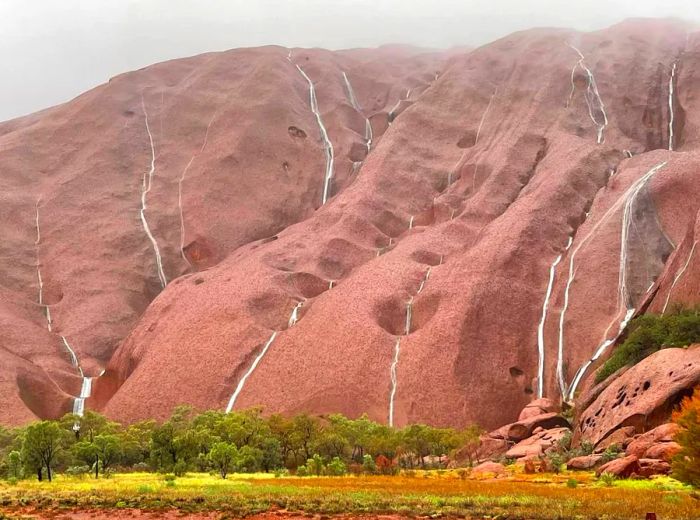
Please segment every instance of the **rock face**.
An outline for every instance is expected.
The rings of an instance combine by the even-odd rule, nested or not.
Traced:
[[[559,442],[570,432],[569,428],[556,428],[548,430],[543,430],[538,432],[526,439],[521,441],[506,452],[506,457],[513,458],[527,458],[538,457],[546,454],[551,448],[556,448]]]
[[[597,444],[621,427],[633,427],[639,434],[667,422],[672,408],[700,382],[700,346],[694,346],[686,349],[678,348],[664,349],[650,356],[630,369],[608,386],[588,408],[581,415],[575,437]],[[627,451],[641,457],[649,446],[662,439],[672,440],[673,425],[665,425],[636,439],[628,446]]]
[[[488,429],[517,421],[503,439],[519,441],[542,429],[567,426],[540,420],[554,411],[542,401],[518,415],[531,400],[544,396],[555,402],[590,388],[590,375],[631,313],[696,302],[700,289],[700,263],[693,247],[700,236],[700,107],[695,93],[700,87],[700,37],[679,21],[635,20],[589,34],[547,28],[521,32],[473,51],[435,53],[402,47],[337,52],[270,47],[229,51],[168,62],[120,76],[62,106],[0,125],[0,244],[1,422],[12,424],[68,412],[82,385],[70,351],[87,376],[96,376],[89,405],[120,421],[166,417],[178,403],[220,409],[263,406],[266,411],[361,414],[399,426],[412,422],[459,426],[475,422]],[[623,421],[611,417],[589,434],[600,440]]]
[[[639,458],[633,455],[613,460],[599,467],[596,472],[597,476],[607,473],[614,475],[621,478],[627,478],[640,473],[640,463]]]
[[[572,470],[588,470],[593,468],[599,464],[602,459],[602,455],[586,455],[584,456],[574,457],[567,462],[567,469]]]

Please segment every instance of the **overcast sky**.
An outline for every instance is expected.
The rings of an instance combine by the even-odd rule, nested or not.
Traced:
[[[277,44],[285,46],[339,48],[380,45],[386,43],[406,43],[431,47],[483,44],[517,30],[540,26],[571,27],[582,30],[599,29],[629,17],[650,16],[671,16],[700,21],[700,0],[109,0],[0,0],[0,121],[28,113],[66,101],[119,73],[168,59],[235,47]]]

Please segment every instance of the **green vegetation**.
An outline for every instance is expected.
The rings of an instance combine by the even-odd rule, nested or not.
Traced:
[[[460,431],[416,424],[398,430],[374,422],[365,417],[349,419],[341,415],[318,417],[302,414],[289,418],[279,415],[264,417],[259,408],[227,414],[213,410],[198,414],[188,407],[178,407],[166,422],[146,421],[127,426],[112,422],[96,412],[88,411],[81,417],[70,414],[57,421],[41,421],[22,428],[10,430],[0,427],[0,476],[14,479],[31,478],[52,480],[56,471],[83,478],[89,473],[96,479],[109,476],[116,471],[151,471],[171,474],[180,477],[191,471],[216,473],[225,480],[230,473],[277,472],[296,471],[299,475],[340,476],[350,472],[357,474],[394,474],[401,468],[444,467],[449,456],[459,449],[466,450],[471,458],[471,447],[478,445],[479,428],[471,427]]]
[[[597,372],[595,378],[596,384],[601,382],[624,366],[632,366],[652,354],[664,348],[688,346],[693,343],[700,342],[700,308],[679,310],[674,313],[662,315],[646,314],[635,319],[630,323],[625,341],[615,349],[612,355]]]

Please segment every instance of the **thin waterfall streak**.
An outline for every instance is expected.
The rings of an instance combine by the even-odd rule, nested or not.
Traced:
[[[141,203],[140,216],[144,230],[153,247],[156,258],[157,269],[159,279],[163,289],[167,284],[167,280],[163,268],[161,254],[156,240],[151,231],[147,221],[145,213],[147,206],[147,196],[150,191],[155,170],[155,147],[152,134],[149,125],[148,115],[146,109],[145,101],[142,94],[141,100],[146,129],[149,137],[151,152],[151,162],[149,171],[144,173],[141,197]]]
[[[633,217],[633,209],[638,195],[654,175],[666,165],[667,160],[655,166],[639,179],[632,184],[608,211],[598,225],[623,203],[624,205],[621,232],[620,259],[619,266],[620,272],[618,278],[618,306],[623,305],[626,312],[619,324],[618,330],[614,337],[607,338],[608,333],[618,319],[619,311],[609,325],[604,334],[603,340],[597,348],[590,360],[579,369],[567,391],[566,397],[570,400],[574,397],[577,387],[590,365],[599,359],[604,353],[622,334],[637,310],[632,305],[627,287],[627,257],[629,237],[629,231]],[[590,237],[595,230],[596,226],[586,238]],[[581,243],[576,249],[581,249]]]
[[[40,248],[41,236],[39,214],[39,206],[41,199],[39,198],[36,203],[35,219],[36,235],[35,243],[37,276],[38,294],[38,304],[44,308],[44,314],[46,319],[48,332],[52,332],[52,321],[50,307],[44,303],[43,285],[44,285],[41,273]]]
[[[677,62],[674,62],[672,69],[671,75],[669,81],[669,141],[668,150],[673,152],[674,146],[674,124],[675,120],[674,107],[674,84],[677,67]]]
[[[253,372],[269,349],[278,333],[276,330],[268,340],[259,354],[258,354],[249,368],[240,380],[234,392],[229,401],[226,409],[226,413],[230,413],[247,380]]]
[[[397,336],[394,348],[394,354],[390,369],[391,390],[390,394],[388,423],[391,428],[394,424],[394,403],[398,384],[397,369],[400,353],[400,344],[401,338]]]
[[[295,325],[298,321],[299,317],[299,311],[303,305],[304,301],[299,301],[293,309],[289,319],[288,322],[288,327],[290,328]]]
[[[184,210],[182,198],[183,186],[188,171],[194,161],[200,154],[204,152],[208,142],[209,132],[218,111],[217,109],[212,116],[206,128],[202,144],[199,150],[193,154],[183,171],[178,182],[178,204],[180,219],[180,252],[183,259],[191,268],[192,266],[184,251],[186,233],[185,229]]]
[[[309,77],[298,64],[296,67],[300,73],[306,80],[309,86],[309,96],[311,109],[317,121],[320,131],[322,140],[324,144],[324,150],[326,158],[326,169],[324,177],[322,204],[326,203],[329,197],[330,185],[333,176],[334,154],[334,150],[326,129],[322,120],[320,113],[313,83]]]
[[[538,326],[538,398],[542,398],[544,393],[544,373],[545,349],[544,330],[549,302],[553,288],[557,265],[561,262],[562,258],[561,253],[550,266],[549,275],[549,280],[542,309],[542,313],[540,322]]]
[[[407,305],[406,310],[405,331],[405,335],[409,335],[411,332],[412,317],[412,313],[413,297],[411,297],[408,302]]]
[[[414,221],[414,217],[412,214],[409,221],[409,230],[412,229],[413,229]]]
[[[687,269],[690,263],[694,253],[696,247],[698,242],[695,241],[692,247],[689,255],[685,263],[680,271],[676,275],[673,280],[668,292],[662,311],[662,315],[665,313],[669,304],[672,293],[675,286]]]
[[[353,88],[346,73],[342,72],[348,98],[352,106],[365,120],[365,142],[368,154],[371,150],[372,141],[373,137],[373,133],[370,121],[365,115],[360,106],[355,95]]]
[[[597,143],[601,145],[604,141],[604,133],[605,129],[609,123],[604,103],[600,95],[594,75],[590,69],[585,63],[585,57],[578,48],[577,48],[567,41],[567,45],[578,54],[579,60],[572,70],[571,77],[572,89],[567,107],[569,106],[575,90],[574,77],[576,68],[579,67],[586,72],[588,80],[588,85],[584,96],[586,101],[590,117],[597,129]],[[594,111],[593,103],[597,101],[597,108],[602,115],[603,121],[599,122]]]

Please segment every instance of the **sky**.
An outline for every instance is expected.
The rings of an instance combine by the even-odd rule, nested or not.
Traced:
[[[389,43],[404,43],[436,48],[484,44],[515,31],[535,27],[567,27],[586,31],[603,28],[630,17],[676,17],[700,23],[699,0],[315,0],[0,0],[0,100],[0,122],[64,102],[118,74],[164,60],[231,48],[275,44],[293,47],[322,47],[332,49],[376,46]]]

